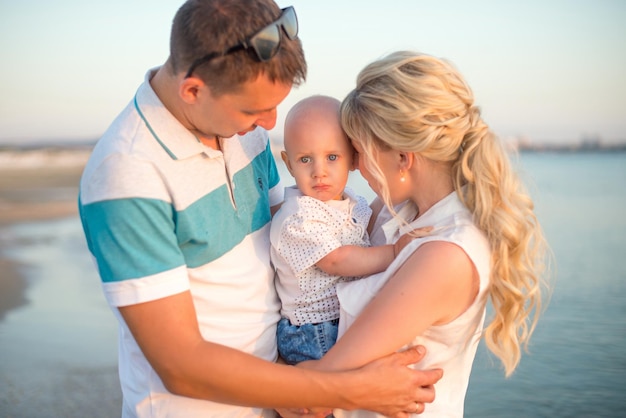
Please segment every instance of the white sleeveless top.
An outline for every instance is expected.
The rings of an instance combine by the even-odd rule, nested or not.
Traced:
[[[440,326],[432,326],[412,340],[411,346],[422,345],[426,347],[427,353],[424,360],[412,367],[422,369],[441,368],[445,371],[443,377],[435,386],[435,401],[431,404],[426,404],[425,412],[418,417],[463,417],[464,399],[476,350],[481,336],[485,315],[486,299],[490,273],[490,248],[486,237],[473,223],[471,214],[454,191],[435,205],[408,226],[398,221],[384,207],[379,215],[371,237],[372,245],[378,245],[395,242],[404,233],[414,228],[433,226],[434,230],[427,237],[415,239],[405,247],[386,271],[360,280],[338,284],[337,288],[341,309],[339,332],[340,337],[384,284],[415,250],[425,243],[432,241],[446,241],[456,244],[466,252],[474,264],[480,278],[479,293],[471,306],[462,314],[450,323]],[[338,418],[348,417],[352,418],[375,417],[381,416],[368,411],[341,411],[337,410],[333,413]],[[404,219],[413,219],[417,212],[413,204],[407,203],[397,213]]]

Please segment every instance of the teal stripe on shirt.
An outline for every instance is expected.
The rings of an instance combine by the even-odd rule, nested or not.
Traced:
[[[275,160],[272,153],[269,140],[264,153],[267,169],[269,173],[269,185],[270,189],[276,186],[280,181],[280,177],[276,165]],[[258,168],[259,171],[263,172],[264,166]],[[258,164],[255,158],[252,164]]]
[[[111,282],[144,277],[172,269],[185,264],[190,267],[198,267],[217,259],[229,251],[251,233],[265,226],[270,220],[268,189],[278,183],[278,175],[272,155],[262,152],[247,166],[234,175],[234,194],[237,205],[237,210],[232,206],[228,188],[224,185],[204,196],[182,211],[176,211],[170,203],[155,199],[137,198],[118,199],[95,202],[81,207],[81,217],[90,250],[97,259],[102,281]]]
[[[184,264],[184,259],[177,245],[175,234],[168,232],[174,230],[172,207],[168,203],[153,199],[132,198],[134,199],[120,199],[97,202],[80,207],[80,214],[89,249],[96,259],[103,282],[118,281],[146,276],[169,270]]]

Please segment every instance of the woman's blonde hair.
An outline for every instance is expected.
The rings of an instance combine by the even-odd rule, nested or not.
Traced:
[[[536,325],[542,305],[543,276],[546,264],[547,247],[539,224],[535,216],[533,203],[511,166],[507,155],[498,139],[490,130],[481,117],[479,108],[475,106],[472,91],[457,70],[445,60],[413,52],[401,51],[389,55],[365,67],[358,76],[356,88],[343,101],[341,109],[342,124],[349,137],[363,148],[366,166],[381,186],[381,199],[391,208],[389,187],[374,158],[376,151],[391,149],[418,154],[433,161],[450,165],[455,189],[462,201],[472,213],[476,224],[486,235],[490,243],[492,255],[491,283],[488,295],[494,308],[494,316],[485,329],[485,337],[488,348],[502,361],[507,377],[513,372],[520,360],[522,348],[527,349],[529,339]]]

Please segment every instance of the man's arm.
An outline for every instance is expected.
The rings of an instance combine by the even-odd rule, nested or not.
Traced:
[[[403,416],[401,411],[415,411],[415,402],[431,402],[434,397],[432,386],[441,376],[441,371],[414,371],[405,366],[419,361],[424,355],[414,350],[385,357],[353,371],[337,372],[324,372],[309,370],[268,362],[234,349],[205,341],[200,334],[190,292],[185,292],[154,301],[118,308],[143,352],[170,392],[178,395],[230,404],[271,408],[307,408],[315,406],[348,409],[369,409],[391,416]]]

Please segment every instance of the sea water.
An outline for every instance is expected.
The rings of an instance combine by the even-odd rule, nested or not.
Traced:
[[[522,154],[519,162],[523,175],[536,202],[537,213],[555,257],[552,297],[531,341],[528,354],[523,355],[519,368],[511,378],[505,379],[494,360],[486,355],[485,346],[481,345],[471,379],[466,401],[467,416],[478,417],[617,417],[626,416],[626,351],[623,346],[626,342],[626,153],[592,153],[548,154]]]
[[[536,203],[537,213],[556,260],[552,297],[540,321],[529,348],[514,375],[506,380],[498,363],[480,344],[466,400],[466,417],[625,417],[626,405],[626,262],[626,153],[535,154],[523,153],[516,162]],[[89,399],[92,416],[120,416],[119,385],[115,371],[117,342],[115,319],[104,301],[96,273],[85,245],[78,218],[4,226],[0,231],[0,239],[9,256],[20,263],[30,283],[25,295],[29,303],[8,313],[0,324],[0,410],[2,416],[49,416],[60,407],[58,397],[65,395],[64,416],[76,416],[80,400]],[[369,199],[374,196],[358,173],[352,173],[349,185]],[[279,161],[281,176],[289,183],[294,183]]]

